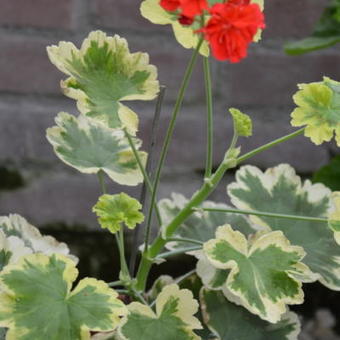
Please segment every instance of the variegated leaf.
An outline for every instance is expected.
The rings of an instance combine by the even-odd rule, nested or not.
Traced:
[[[128,306],[129,312],[126,322],[119,330],[124,340],[159,340],[160,336],[164,340],[196,340],[201,339],[192,331],[202,327],[199,321],[194,316],[198,309],[198,302],[194,300],[191,292],[186,289],[180,289],[175,283],[164,287],[162,291],[158,296],[156,300],[156,309],[155,313],[150,307],[137,302],[132,303]]]
[[[56,119],[57,126],[47,129],[47,137],[49,141],[53,146],[55,152],[62,161],[71,166],[84,173],[97,173],[101,170],[105,172],[112,180],[120,184],[133,186],[142,182],[143,177],[133,153],[122,131],[108,128],[102,124],[89,119],[81,115],[77,118],[65,112],[60,112]],[[146,153],[140,151],[140,157],[145,164],[146,158]],[[136,147],[140,147],[140,142],[138,142]]]
[[[243,216],[238,214],[214,212],[210,211],[200,211],[198,210],[185,220],[185,222],[178,228],[173,237],[186,238],[192,239],[203,242],[207,241],[215,237],[215,234],[217,227],[225,224],[231,224],[236,229],[247,235],[253,233],[254,231],[247,219]],[[170,199],[164,199],[159,202],[159,208],[162,216],[163,226],[168,225],[177,214],[184,208],[188,201],[183,195],[173,193]],[[212,202],[213,201],[204,201],[201,207],[204,208],[218,208],[225,209],[229,207],[225,204]],[[167,242],[167,248],[171,249],[189,247],[193,245],[190,242]]]
[[[223,288],[225,295],[234,302],[241,304],[251,312],[270,322],[275,323],[279,321],[282,315],[286,312],[286,304],[299,304],[303,302],[303,292],[301,288],[301,282],[293,277],[307,275],[308,268],[300,262],[304,255],[302,247],[292,246],[280,231],[265,233],[259,232],[248,241],[244,235],[232,229],[229,224],[218,228],[216,232],[216,238],[205,243],[203,247],[206,256],[213,266],[219,269],[229,271]]]
[[[67,256],[76,263],[78,262],[78,258],[70,254],[69,249],[65,243],[61,243],[51,236],[43,236],[37,228],[32,225],[24,218],[16,214],[11,214],[8,216],[0,216],[0,254],[2,249],[6,249],[6,251],[12,253],[8,263],[16,263],[21,256],[33,253],[42,253],[48,255],[56,253]]]
[[[269,323],[248,312],[247,310],[228,301],[221,292],[209,290],[203,287],[200,295],[201,305],[204,321],[211,331],[217,336],[219,340],[262,340],[266,339],[271,340],[296,340],[300,330],[300,324],[297,315],[291,312],[286,313],[278,323],[274,324]]]
[[[285,214],[327,218],[334,209],[331,197],[331,191],[322,184],[313,184],[308,180],[303,182],[292,167],[286,164],[282,164],[263,172],[255,166],[243,166],[236,174],[236,181],[228,186],[228,193],[234,205],[238,208]],[[303,261],[315,274],[311,279],[318,280],[331,289],[340,290],[340,248],[335,239],[334,231],[329,228],[326,222],[315,222],[268,217],[249,216],[261,229],[268,230],[281,230],[292,244],[300,246],[304,248],[306,255]]]
[[[0,326],[8,328],[7,339],[26,340],[61,340],[89,340],[91,331],[108,331],[116,328],[127,313],[127,309],[121,301],[117,299],[118,294],[108,287],[106,283],[90,278],[86,278],[80,281],[76,287],[71,291],[72,284],[76,280],[78,273],[73,262],[64,256],[55,254],[50,257],[42,254],[33,254],[22,258],[17,265],[8,265],[0,274],[0,301]]]
[[[66,95],[76,100],[80,111],[90,117],[106,123],[108,127],[115,128],[126,127],[133,135],[138,127],[138,116],[130,109],[121,103],[122,101],[139,100],[150,100],[156,97],[159,90],[159,84],[157,80],[157,70],[155,66],[149,64],[149,54],[139,52],[130,54],[127,41],[117,35],[110,37],[100,31],[93,31],[84,41],[79,50],[70,42],[60,42],[58,46],[51,46],[47,48],[50,60],[58,69],[71,77],[62,82],[62,89]]]

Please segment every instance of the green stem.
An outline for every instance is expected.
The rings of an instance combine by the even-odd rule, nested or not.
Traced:
[[[277,139],[264,145],[253,150],[241,156],[236,160],[238,164],[248,159],[261,152],[271,148],[272,147],[276,145],[289,140],[303,133],[305,129],[306,128],[302,128],[292,133]]]
[[[123,285],[122,281],[118,280],[118,281],[109,282],[108,285],[110,287],[112,287],[123,286]]]
[[[203,242],[196,240],[188,238],[168,238],[167,241],[170,242],[168,241],[182,242],[191,243],[201,245],[203,244]]]
[[[120,277],[121,281],[124,282],[128,281],[130,280],[130,276],[128,268],[126,261],[125,255],[124,238],[124,230],[119,230],[115,235],[118,247],[120,258],[121,273],[122,277]]]
[[[245,214],[249,215],[260,216],[278,218],[296,220],[315,222],[327,222],[328,220],[324,218],[311,217],[305,216],[294,215],[282,214],[273,213],[258,211],[245,210],[237,209],[233,209],[207,208],[198,208],[197,210],[209,211],[225,213]]]
[[[177,229],[195,210],[194,208],[200,205],[209,195],[214,190],[226,171],[231,167],[235,166],[235,161],[232,159],[230,160],[226,157],[215,172],[210,179],[206,180],[200,190],[195,193],[187,204],[173,219],[165,229],[167,238],[170,238]],[[136,289],[142,292],[145,288],[146,282],[150,269],[155,258],[163,248],[167,241],[159,235],[154,241],[149,250],[143,252],[136,279]],[[290,134],[275,140],[244,155],[237,159],[237,163],[239,163],[262,151],[266,150],[280,143],[288,140],[303,133],[304,129],[300,129]],[[238,137],[234,134],[232,145],[228,150],[227,155],[229,154],[235,144]]]
[[[170,251],[159,254],[156,258],[157,259],[163,259],[167,258],[171,256],[182,254],[191,251],[193,251],[202,249],[202,244],[201,246],[197,246],[193,247],[182,248]]]
[[[106,194],[107,191],[106,190],[105,182],[104,177],[104,172],[101,170],[99,170],[97,174],[99,181],[102,193],[105,194]]]
[[[205,80],[206,101],[207,105],[207,150],[205,170],[205,177],[210,177],[212,172],[213,160],[213,109],[212,92],[211,77],[209,61],[209,57],[203,57],[204,78]]]
[[[194,208],[201,204],[206,198],[215,188],[223,176],[226,171],[231,165],[232,161],[225,159],[218,168],[211,178],[205,181],[203,185],[200,190],[195,193],[191,199],[187,204],[169,224],[166,229],[166,237],[168,238],[172,236],[172,235],[185,219],[192,214]],[[156,257],[163,248],[167,241],[159,235],[155,240],[147,252],[143,252],[142,258],[137,275],[137,281],[136,288],[141,291],[145,289],[146,280],[154,258]]]
[[[124,127],[124,132],[127,139],[132,150],[136,160],[139,168],[142,173],[143,177],[148,189],[149,190],[151,194],[153,199],[152,204],[154,206],[159,224],[160,225],[162,225],[162,221],[159,209],[156,201],[156,197],[152,195],[153,191],[152,183],[140,158],[134,142],[132,138],[125,128]]]
[[[192,270],[177,278],[176,278],[175,282],[177,283],[175,284],[178,284],[187,278],[196,273],[196,269],[194,269]]]
[[[168,150],[173,133],[176,121],[177,116],[181,108],[185,93],[189,83],[199,52],[201,46],[203,42],[201,38],[191,58],[187,68],[185,72],[184,76],[173,111],[164,142],[155,175],[155,178],[152,193],[151,202],[154,202],[156,197],[161,173]],[[148,249],[151,225],[153,210],[153,204],[151,204],[147,218],[146,228],[146,232],[144,245],[145,253]]]

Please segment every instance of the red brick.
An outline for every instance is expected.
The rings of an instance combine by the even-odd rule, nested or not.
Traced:
[[[47,56],[46,50],[46,46],[57,42],[46,39],[37,39],[28,37],[8,36],[2,36],[0,39],[1,50],[0,48],[0,91],[27,93],[36,93],[53,94],[60,93],[59,85],[60,81],[63,77],[61,73],[51,64]]]
[[[265,13],[267,26],[263,35],[264,39],[281,37],[286,38],[295,37],[304,38],[311,33],[325,6],[329,4],[329,0],[270,0],[265,2]]]
[[[167,29],[163,26],[153,24],[146,19],[141,16],[140,11],[140,5],[141,1],[133,0],[94,0],[94,9],[96,17],[96,23],[100,26],[112,28],[121,30],[124,29],[132,29],[140,31],[156,31],[158,30]]]
[[[323,74],[336,80],[340,80],[340,65],[338,61],[339,55],[330,50],[319,53],[313,53],[295,57],[287,56],[282,52],[278,52],[266,50],[262,51],[259,50],[249,54],[248,58],[238,64],[230,65],[220,65],[221,69],[220,88],[222,96],[230,99],[230,105],[278,105],[293,104],[291,96],[297,91],[297,84],[306,82],[321,81]]]
[[[21,26],[27,27],[26,26],[42,28],[57,28],[68,29],[72,27],[72,12],[74,8],[74,0],[60,0],[56,1],[52,0],[1,0],[0,25]]]

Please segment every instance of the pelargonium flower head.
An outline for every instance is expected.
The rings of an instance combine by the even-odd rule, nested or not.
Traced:
[[[206,26],[200,30],[209,42],[214,56],[219,60],[228,60],[233,63],[238,62],[246,56],[248,45],[253,41],[255,36],[259,29],[265,28],[264,17],[258,4],[254,3],[249,3],[245,0],[232,0],[225,3],[218,3],[212,6],[209,10],[211,16]]]
[[[315,82],[307,84],[298,84],[299,89],[293,97],[294,102],[297,106],[291,115],[292,119],[291,122],[292,126],[306,126],[304,133],[305,136],[310,138],[312,142],[318,145],[325,141],[331,141],[335,131],[337,145],[340,146],[340,83],[327,77],[324,77],[322,82]]]
[[[160,0],[160,6],[166,10],[167,11],[175,11],[179,8],[180,4],[180,0]]]

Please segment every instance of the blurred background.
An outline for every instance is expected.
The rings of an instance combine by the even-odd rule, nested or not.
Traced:
[[[0,214],[19,213],[34,225],[68,243],[73,252],[81,257],[80,270],[82,275],[92,275],[112,281],[117,274],[113,268],[117,259],[111,236],[100,231],[91,209],[100,194],[97,177],[80,173],[59,161],[45,137],[45,130],[54,124],[54,118],[59,111],[77,114],[74,102],[61,94],[58,82],[65,77],[47,60],[46,45],[56,44],[61,40],[72,41],[78,46],[91,30],[101,29],[110,34],[118,34],[128,39],[131,51],[148,51],[152,63],[158,67],[160,83],[167,87],[161,115],[158,146],[164,135],[179,84],[191,53],[177,45],[169,27],[153,25],[139,15],[140,0],[1,0],[0,21]],[[296,83],[320,81],[323,75],[340,80],[340,48],[334,47],[299,56],[287,56],[282,49],[285,42],[309,36],[329,0],[266,0],[265,5],[266,27],[262,41],[249,49],[249,57],[238,64],[212,62],[215,118],[215,165],[219,162],[231,137],[231,123],[227,113],[228,107],[236,107],[250,115],[254,122],[254,137],[241,141],[243,152],[293,131],[289,123],[291,110],[294,106],[291,97],[297,89]],[[205,161],[205,99],[201,60],[199,60],[180,115],[162,179],[159,197],[169,197],[172,192],[180,192],[189,197],[200,185]],[[251,162],[262,169],[282,163],[291,163],[304,178],[309,178],[338,154],[338,149],[330,143],[317,147],[304,138],[300,137],[253,158]],[[317,284],[308,285],[306,305],[295,308],[313,323],[307,327],[313,328],[312,335],[306,331],[303,339],[338,339],[331,329],[333,316],[340,315],[340,293],[331,292]],[[149,140],[155,101],[133,105],[141,120],[140,135],[146,146]],[[225,187],[233,178],[232,172],[225,177],[220,187],[210,198],[222,202],[226,202]],[[141,187],[132,188],[121,187],[108,181],[109,192],[114,193],[125,191],[139,198]],[[172,263],[168,264],[174,274],[180,274],[193,265],[184,258],[182,268]],[[314,329],[327,328],[318,338]],[[169,267],[160,266],[156,271],[166,271]]]

